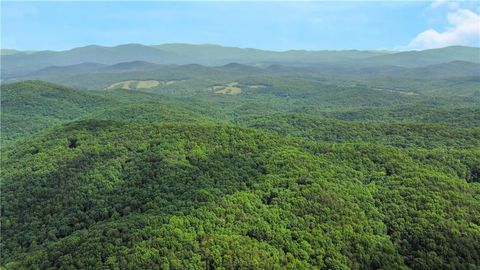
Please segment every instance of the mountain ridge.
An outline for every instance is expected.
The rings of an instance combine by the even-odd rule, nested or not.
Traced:
[[[159,48],[166,47],[204,47],[217,48],[234,49],[251,50],[282,53],[283,52],[292,52],[296,51],[311,52],[318,52],[322,51],[329,52],[346,52],[351,51],[370,52],[393,53],[418,52],[427,51],[434,51],[446,49],[446,48],[459,49],[467,48],[480,49],[480,47],[459,45],[454,45],[437,48],[418,50],[406,50],[364,49],[298,49],[276,50],[262,49],[250,47],[240,47],[209,43],[167,43],[148,45],[140,43],[127,43],[110,46],[104,45],[92,44],[61,50],[23,50],[11,48],[2,48],[1,52],[12,52],[23,53],[27,52],[31,53],[50,52],[65,52],[77,49],[88,48],[115,48],[129,46],[161,47]]]

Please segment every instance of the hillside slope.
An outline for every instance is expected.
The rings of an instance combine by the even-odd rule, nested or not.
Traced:
[[[235,96],[219,94],[204,90],[199,94],[182,97],[155,94],[148,91],[114,89],[101,91],[88,91],[75,89],[40,81],[29,81],[2,85],[1,107],[2,113],[2,145],[21,138],[72,120],[85,119],[97,119],[142,122],[162,121],[169,122],[213,122],[247,126],[298,136],[309,139],[344,142],[353,141],[375,142],[389,145],[423,147],[429,148],[440,147],[472,148],[478,145],[478,130],[480,119],[478,100],[466,98],[432,98],[413,95],[409,96],[399,92],[379,91],[361,87],[338,87],[306,79],[282,79],[266,80],[252,79],[242,79],[237,86],[242,88],[241,94]],[[249,72],[243,70],[244,66],[232,65],[227,68]],[[263,88],[252,88],[248,85],[259,85]],[[188,81],[182,87],[192,85]],[[295,88],[299,84],[303,88]],[[258,84],[267,82],[267,85]]]
[[[80,64],[87,62],[93,62],[103,64],[114,64],[122,62],[135,61],[151,61],[157,63],[163,63],[172,62],[176,56],[152,47],[139,44],[125,44],[112,47],[107,47],[92,45],[75,48],[65,51],[40,51],[27,54],[22,54],[2,55],[2,77],[7,77],[16,76],[30,72],[50,66],[60,66]]]
[[[219,46],[215,45],[169,44],[150,46],[139,44],[125,44],[111,47],[91,45],[64,51],[47,51],[23,52],[12,50],[4,50],[1,55],[2,65],[2,80],[9,79],[16,79],[32,72],[51,66],[60,66],[73,65],[91,62],[110,65],[123,62],[140,61],[147,61],[156,64],[197,64],[209,66],[217,66],[235,62],[243,64],[267,66],[273,64],[282,64],[296,66],[307,66],[321,64],[328,64],[359,67],[370,66],[385,66],[418,67],[455,61],[480,62],[480,48],[456,46],[420,51],[397,52],[349,50],[341,51],[318,50],[320,51],[292,50],[282,52]]]
[[[2,115],[2,140],[4,141],[12,139],[19,135],[35,133],[42,129],[70,120],[78,118],[92,111],[96,108],[102,106],[113,105],[112,101],[94,92],[85,92],[79,91],[66,87],[39,81],[26,81],[26,82],[2,85],[1,105]]]
[[[170,101],[169,99],[143,92],[119,90],[99,92],[95,91],[83,91],[55,84],[39,81],[26,81],[22,82],[2,85],[1,105],[2,117],[2,145],[11,141],[72,120],[86,118],[107,119],[128,121],[132,120],[139,121],[173,121],[177,122],[206,121],[206,118],[185,107],[181,104]]]
[[[480,48],[476,47],[454,46],[450,46],[448,47],[418,51],[412,51],[400,52],[392,54],[372,57],[361,61],[363,64],[376,65],[394,65],[408,67],[422,66],[457,61],[463,61],[479,63],[480,61]]]
[[[196,268],[329,269],[418,269],[426,267],[432,269],[473,268],[480,263],[479,199],[480,151],[404,150],[366,144],[331,144],[306,142],[252,130],[221,126],[190,124],[124,124],[116,122],[91,120],[71,123],[52,131],[2,150],[2,266],[8,269],[23,269],[34,265],[41,268],[151,268],[174,269]]]

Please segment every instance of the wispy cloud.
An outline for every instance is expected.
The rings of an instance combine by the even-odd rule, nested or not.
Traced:
[[[455,9],[459,8],[459,2],[455,1],[441,0],[434,0],[436,1],[432,1],[432,2],[429,7],[429,8],[434,9],[441,7],[446,6],[451,9]]]

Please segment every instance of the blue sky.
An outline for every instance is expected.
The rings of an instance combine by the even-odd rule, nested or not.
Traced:
[[[110,46],[128,43],[156,44],[169,43],[188,43],[201,44],[205,43],[276,50],[301,49],[329,49],[338,50],[343,49],[400,50],[432,48],[453,45],[480,46],[480,6],[479,1],[448,2],[444,1],[426,2],[411,1],[405,2],[270,2],[67,2],[2,2],[1,48],[12,48],[24,50],[63,50],[91,44]]]

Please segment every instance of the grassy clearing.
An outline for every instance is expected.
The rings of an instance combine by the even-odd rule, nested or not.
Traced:
[[[161,84],[159,83],[161,82],[154,80],[147,80],[143,81],[138,81],[136,87],[138,89],[147,89],[155,87]]]
[[[106,88],[107,90],[116,89],[131,89],[133,83],[137,81],[131,80],[127,80],[129,81],[124,81],[115,83],[111,85]]]
[[[214,91],[214,93],[223,94],[237,95],[241,93],[242,92],[241,88],[234,86],[227,86],[220,90]]]
[[[111,85],[105,88],[106,90],[119,89],[126,89],[130,90],[135,89],[149,89],[160,86],[165,86],[172,85],[178,82],[179,81],[172,80],[168,81],[148,80],[126,80],[128,81],[123,81],[111,84]]]
[[[210,90],[214,92],[214,93],[221,94],[237,95],[241,93],[242,91],[243,90],[239,87],[238,86],[238,82],[232,82],[225,85],[218,85],[210,87],[209,91]]]

